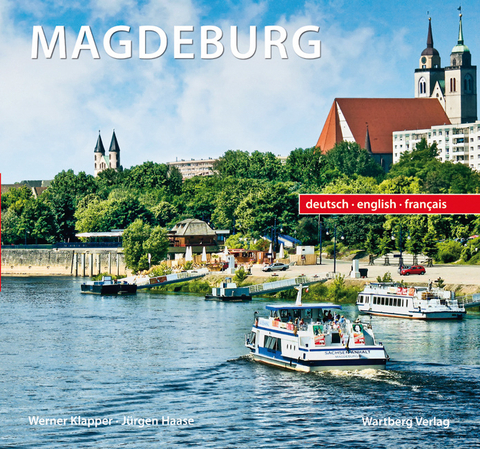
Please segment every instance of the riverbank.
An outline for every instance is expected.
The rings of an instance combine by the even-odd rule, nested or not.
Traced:
[[[364,288],[365,284],[376,281],[372,279],[352,279],[344,278],[342,282],[336,284],[334,279],[330,279],[322,283],[311,285],[308,293],[304,293],[304,300],[313,300],[330,301],[338,303],[352,304],[355,303],[357,294]],[[215,273],[194,281],[175,284],[171,284],[158,288],[152,290],[152,292],[179,292],[205,295],[211,293],[211,288],[216,287],[227,278],[231,278],[231,275]],[[480,286],[468,284],[446,284],[445,288],[456,293],[457,296],[470,295],[476,293],[480,293]],[[261,284],[268,282],[291,278],[293,276],[288,276],[283,274],[281,275],[272,277],[258,276],[253,275],[246,278],[244,282],[238,285],[245,286]],[[266,294],[265,296],[283,299],[293,299],[297,293],[294,289],[273,294]],[[421,280],[425,282],[417,282],[412,279],[404,279],[407,285],[423,286],[427,286],[428,282],[423,279]]]

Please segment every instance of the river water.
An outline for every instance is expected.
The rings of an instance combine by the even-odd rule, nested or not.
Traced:
[[[0,448],[119,448],[193,447],[216,448],[347,448],[480,447],[480,314],[470,314],[461,322],[419,322],[375,317],[371,320],[378,340],[383,341],[391,358],[386,371],[338,372],[303,374],[260,365],[250,359],[244,346],[244,334],[251,329],[254,311],[262,312],[272,299],[256,299],[250,303],[227,304],[207,301],[193,295],[140,293],[135,296],[101,297],[80,294],[80,281],[70,278],[3,278],[0,296]],[[357,314],[355,306],[345,306],[346,317],[355,318]]]

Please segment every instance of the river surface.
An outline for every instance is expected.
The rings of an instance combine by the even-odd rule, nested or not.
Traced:
[[[409,448],[480,447],[480,314],[471,313],[461,322],[423,322],[375,317],[371,320],[378,340],[383,342],[391,358],[386,371],[336,372],[307,374],[285,371],[252,362],[244,345],[244,334],[250,330],[255,311],[263,312],[272,299],[256,299],[250,303],[229,304],[206,301],[201,297],[182,294],[158,294],[142,292],[130,297],[80,295],[80,280],[69,278],[3,278],[0,298],[0,448],[154,448],[158,447],[249,448]],[[345,306],[345,315],[350,318],[358,316],[354,306]]]

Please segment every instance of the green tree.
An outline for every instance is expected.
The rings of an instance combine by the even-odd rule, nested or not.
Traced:
[[[2,213],[1,222],[1,243],[6,245],[7,244],[15,244],[21,242],[22,238],[20,234],[20,218],[12,207],[5,211],[7,212]]]
[[[398,162],[391,167],[388,174],[388,178],[394,178],[398,176],[411,177],[420,177],[419,174],[424,172],[425,168],[431,163],[435,163],[439,152],[436,143],[429,146],[424,138],[410,151],[406,151],[402,153]]]
[[[292,151],[287,158],[285,165],[285,170],[287,179],[293,182],[297,182],[308,185],[312,184],[316,184],[322,171],[323,165],[321,162],[321,155],[317,147],[313,147],[305,149],[299,148]]]
[[[385,174],[381,166],[373,160],[368,151],[361,148],[356,142],[351,142],[343,141],[335,144],[334,148],[329,151],[325,154],[325,159],[328,165],[332,169],[337,169],[343,174],[349,177],[354,175],[358,175],[366,177],[383,178]]]
[[[285,176],[284,168],[281,162],[273,153],[269,152],[263,153],[255,150],[250,156],[249,165],[249,178],[256,179],[265,179],[269,181],[282,181]]]
[[[170,203],[166,201],[162,201],[155,206],[151,210],[155,218],[159,225],[165,227],[175,219],[178,215],[178,211],[176,207]]]
[[[139,218],[132,223],[128,227],[124,232],[123,237],[123,244],[126,266],[136,272],[142,270],[148,269],[148,254],[151,254],[152,263],[156,264],[166,257],[168,249],[168,242],[167,231],[159,226],[152,228],[148,223],[144,223]]]
[[[31,200],[27,202],[20,218],[18,229],[20,235],[27,234],[29,240],[34,239],[36,243],[54,243],[58,237],[59,233],[59,229],[53,209],[49,204],[40,200],[31,199]]]
[[[215,160],[213,167],[216,172],[222,177],[232,176],[236,178],[249,178],[250,160],[250,156],[247,151],[235,150],[229,150],[216,161]]]
[[[368,254],[372,256],[374,256],[378,254],[379,250],[379,244],[378,233],[373,231],[372,229],[368,232],[364,247]]]
[[[97,187],[93,176],[84,174],[86,172],[81,172],[76,175],[73,170],[68,170],[57,174],[48,189],[42,194],[42,198],[50,205],[55,214],[55,219],[60,231],[60,239],[67,241],[75,238],[75,220],[74,215],[78,202],[86,195],[95,192]]]
[[[21,214],[25,205],[29,200],[33,198],[32,189],[24,185],[17,188],[11,188],[5,193],[1,195],[1,210],[3,211],[9,209],[13,210],[17,215]]]
[[[123,183],[125,187],[135,189],[153,189],[160,188],[168,184],[168,175],[169,169],[168,165],[155,163],[148,161],[140,165],[132,167],[131,169],[125,170],[123,175],[124,179]]]
[[[429,258],[435,258],[437,254],[438,249],[437,246],[435,233],[433,231],[429,230],[424,236],[423,241],[423,246],[422,250],[425,255]]]

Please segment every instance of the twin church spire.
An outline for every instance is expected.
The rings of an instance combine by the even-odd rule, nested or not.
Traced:
[[[427,39],[427,46],[423,51],[420,57],[419,68],[415,70],[415,98],[438,98],[451,122],[452,123],[470,123],[477,120],[476,67],[471,65],[471,56],[470,51],[464,42],[462,19],[461,12],[459,18],[459,28],[457,44],[453,47],[450,57],[450,63],[449,67],[441,68],[440,54],[434,47],[431,17],[429,21]]]
[[[96,176],[101,172],[109,168],[114,168],[112,169],[118,170],[121,168],[120,163],[120,148],[116,137],[115,130],[113,132],[111,142],[109,148],[109,153],[107,156],[106,154],[102,139],[99,130],[99,135],[97,141],[94,151],[94,176]]]

